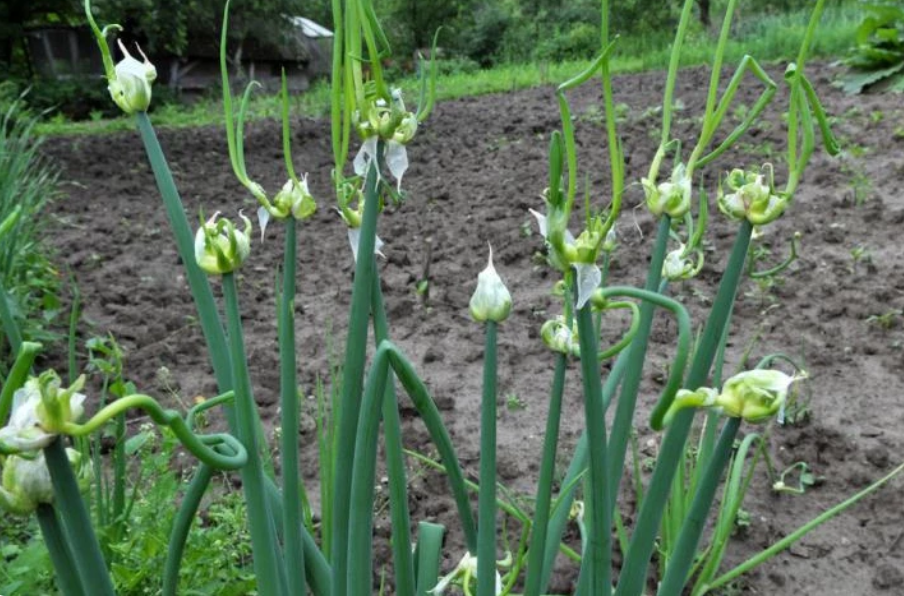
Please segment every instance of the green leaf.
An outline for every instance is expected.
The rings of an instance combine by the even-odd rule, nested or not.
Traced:
[[[840,80],[843,91],[848,94],[855,94],[862,93],[865,88],[882,80],[892,76],[904,70],[904,62],[890,67],[870,72],[857,71],[851,72],[843,76]]]
[[[150,432],[141,432],[125,441],[125,453],[130,456],[138,451],[150,440],[152,436]]]

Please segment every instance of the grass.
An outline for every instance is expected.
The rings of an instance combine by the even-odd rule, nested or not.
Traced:
[[[43,219],[39,215],[42,210],[57,194],[57,176],[39,154],[41,139],[34,134],[35,119],[22,115],[19,102],[13,102],[0,117],[0,221],[4,220],[17,209],[21,210],[19,217],[0,241],[0,291],[7,295],[13,319],[19,324],[22,339],[40,341],[51,339],[46,333],[46,325],[58,313],[60,306],[58,295],[60,285],[58,274],[50,262],[40,236]],[[6,341],[0,330],[0,371],[7,368],[2,363]]]
[[[437,82],[437,98],[443,100],[511,91],[569,80],[590,65],[589,60],[554,63],[540,61],[523,64],[502,64],[489,69],[441,75]],[[727,46],[725,57],[727,65],[737,64],[745,54],[756,55],[761,62],[793,59],[805,32],[809,12],[801,11],[782,15],[753,15],[739,20],[737,33]],[[664,31],[658,35],[621,38],[617,43],[612,69],[613,73],[629,73],[666,68],[670,57],[671,31]],[[853,44],[854,32],[861,16],[856,5],[843,4],[826,9],[812,54],[816,58],[842,57]],[[155,126],[179,128],[222,124],[222,103],[217,99],[203,99],[189,106],[171,104],[159,107],[150,115]],[[73,122],[58,118],[37,124],[36,133],[44,135],[99,134],[134,130],[131,118],[120,118]],[[330,91],[327,81],[318,81],[306,92],[293,98],[295,113],[311,117],[325,117],[329,109]],[[681,65],[687,67],[709,63],[715,51],[717,31],[710,34],[698,31],[688,39],[682,53]],[[279,118],[281,108],[277,95],[256,94],[249,109],[249,119]],[[417,98],[419,81],[410,75],[399,82],[407,98]]]

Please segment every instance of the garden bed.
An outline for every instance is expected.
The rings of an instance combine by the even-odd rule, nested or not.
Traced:
[[[799,424],[773,427],[768,440],[770,457],[779,470],[803,460],[822,481],[801,496],[774,494],[763,467],[744,506],[751,524],[729,548],[728,560],[738,563],[881,476],[904,458],[904,256],[899,245],[904,216],[904,115],[899,96],[847,97],[829,86],[833,68],[820,64],[809,69],[847,153],[838,159],[816,153],[794,203],[783,218],[768,227],[761,245],[772,250],[775,264],[786,257],[793,232],[802,232],[800,258],[772,285],[745,280],[736,305],[727,363],[731,371],[749,347],[752,360],[779,350],[801,361],[810,374],[808,411]],[[552,87],[440,103],[409,148],[410,167],[403,182],[409,200],[383,212],[378,233],[385,243],[380,267],[393,339],[416,365],[442,411],[466,471],[477,479],[483,328],[470,320],[467,304],[491,241],[497,269],[513,294],[514,312],[499,331],[499,480],[529,504],[537,474],[553,360],[537,334],[542,323],[557,314],[548,270],[535,256],[544,247],[528,209],[540,209],[548,177],[547,150],[550,133],[561,125]],[[141,390],[171,401],[217,394],[189,291],[138,134],[50,138],[43,149],[59,163],[68,197],[54,205],[49,239],[59,252],[59,264],[73,273],[84,300],[81,337],[111,332],[126,352],[126,374]],[[299,383],[306,395],[313,395],[318,377],[329,381],[331,363],[342,361],[353,266],[344,225],[333,208],[329,122],[305,119],[292,122],[296,169],[307,173],[320,211],[299,228],[299,293],[296,303]],[[838,595],[900,593],[904,588],[904,530],[900,488],[887,486],[746,578],[748,593]],[[277,416],[278,386],[274,286],[282,245],[280,226],[272,225],[263,244],[257,238],[239,279],[254,393],[266,425]],[[158,131],[191,220],[199,213],[255,211],[256,206],[231,173],[223,128]],[[644,175],[658,143],[663,72],[614,78],[615,102],[624,105],[619,126],[632,183]],[[642,285],[655,224],[644,208],[639,182],[627,187],[611,283]],[[589,85],[571,95],[576,122],[579,160],[597,206],[608,195],[605,139],[598,86]],[[710,169],[705,188],[714,194],[717,172],[771,162],[783,184],[784,133],[780,107],[772,106],[765,120]],[[735,226],[713,212],[705,267],[696,280],[672,286],[671,293],[689,306],[696,325],[715,292]],[[245,149],[249,174],[273,191],[285,182],[278,122],[254,122],[247,130]],[[410,462],[412,519],[438,521],[457,530],[454,506],[443,477]],[[674,135],[690,146],[705,99],[709,72],[695,68],[679,74]],[[674,324],[664,315],[656,318],[641,397],[645,413],[658,395],[674,342]],[[567,380],[562,436],[566,446],[574,445],[584,426],[576,365]],[[307,400],[302,425],[304,477],[316,481],[315,400]],[[403,397],[406,447],[430,455],[429,437]],[[646,413],[637,420],[642,457],[653,456],[660,436],[649,429]],[[461,537],[453,532],[444,549],[448,567],[462,555]],[[554,591],[569,593],[575,574],[565,570],[554,579]],[[750,79],[736,101],[751,107],[760,91]],[[416,291],[430,254],[428,296]],[[602,341],[614,342],[621,330],[615,322]],[[58,352],[49,363],[63,371],[66,355]],[[388,520],[378,519],[377,534],[388,536]],[[629,522],[634,514],[629,498],[623,512]],[[777,106],[788,104],[781,90]]]

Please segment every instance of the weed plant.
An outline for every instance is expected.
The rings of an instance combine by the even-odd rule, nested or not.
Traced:
[[[381,64],[389,49],[370,0],[333,1],[335,40],[330,96],[333,184],[355,267],[341,380],[318,427],[321,502],[316,525],[300,474],[294,308],[298,238],[317,205],[293,162],[285,80],[280,102],[287,183],[279,190],[263,188],[246,169],[243,139],[254,82],[234,99],[226,62],[227,2],[220,53],[228,153],[235,176],[259,205],[257,226],[284,225],[286,242],[278,282],[281,473],[274,474],[254,398],[244,344],[237,272],[252,255],[252,221],[240,212],[236,221],[214,212],[193,233],[147,113],[157,70],[122,47],[124,59],[114,65],[107,38],[118,26],[97,27],[87,0],[85,9],[102,52],[111,97],[138,125],[198,310],[220,394],[183,413],[167,409],[124,381],[115,342],[93,342],[91,363],[105,380],[96,412],[85,421],[84,375],[64,386],[55,371],[29,374],[40,345],[24,341],[0,396],[0,453],[4,454],[0,505],[14,514],[36,515],[61,591],[68,596],[130,593],[111,560],[132,557],[137,494],[126,492],[125,458],[151,431],[171,435],[197,460],[171,528],[160,583],[164,596],[203,589],[202,580],[185,576],[192,524],[216,473],[239,474],[248,534],[244,544],[253,570],[253,592],[262,595],[364,596],[384,587],[373,552],[377,455],[384,453],[387,480],[393,594],[408,596],[460,592],[482,596],[546,593],[560,551],[578,568],[577,595],[702,595],[723,587],[889,481],[904,465],[798,528],[764,551],[728,571],[721,568],[730,535],[743,520],[741,507],[768,425],[795,397],[807,373],[786,354],[767,354],[752,366],[728,375],[724,370],[735,296],[743,277],[773,277],[797,256],[794,239],[788,259],[768,269],[750,246],[754,231],[793,210],[793,200],[818,140],[832,156],[839,150],[805,66],[825,1],[816,2],[794,62],[788,65],[781,84],[788,87],[787,151],[780,169],[771,164],[727,164],[716,188],[697,191],[703,169],[724,155],[771,106],[779,85],[751,56],[742,57],[728,82],[721,77],[737,1],[728,0],[715,51],[707,99],[695,139],[672,138],[674,92],[694,2],[685,1],[668,63],[658,149],[641,181],[646,207],[659,222],[644,288],[617,285],[608,275],[625,185],[625,154],[618,135],[610,59],[619,44],[610,36],[609,4],[603,0],[599,56],[555,89],[562,125],[550,138],[548,186],[534,212],[560,308],[539,330],[554,367],[538,483],[531,507],[498,484],[496,467],[497,339],[513,309],[513,300],[490,255],[467,308],[484,333],[479,483],[467,481],[440,412],[403,348],[393,343],[375,257],[382,245],[375,232],[383,205],[404,199],[407,146],[435,105],[435,65],[425,65],[415,104],[389,82]],[[464,552],[450,554],[458,565],[441,570],[444,527],[409,516],[408,469],[397,400],[411,400],[440,460],[414,455],[418,462],[443,469],[455,503]],[[573,218],[579,175],[569,93],[599,76],[603,92],[602,110],[610,174],[609,199]],[[704,264],[703,243],[715,206],[737,229],[712,306],[698,334],[684,305],[669,295],[669,284],[698,275]],[[636,411],[655,309],[674,319],[677,334],[662,393],[646,421]],[[632,485],[639,509],[626,525],[618,501],[629,449],[638,424],[647,424],[662,437],[649,480],[637,468]],[[580,373],[586,430],[572,453],[558,448],[562,397],[572,361]],[[739,87],[755,83],[761,94],[735,125],[725,125]],[[599,345],[600,330],[614,314],[631,318],[623,337],[612,345]],[[124,431],[124,415],[136,409],[146,413],[153,425],[131,440]],[[203,411],[222,407],[229,432],[211,433],[199,424]],[[112,476],[97,461],[97,435],[113,432]],[[578,526],[581,542],[572,548],[561,541],[569,521]],[[794,474],[808,471],[800,465],[777,476],[787,489]],[[221,278],[222,312],[207,279]],[[521,527],[518,540],[509,540],[509,523]],[[508,552],[498,560],[500,529]],[[604,379],[600,363],[615,359]],[[108,531],[118,538],[111,545],[101,538]]]

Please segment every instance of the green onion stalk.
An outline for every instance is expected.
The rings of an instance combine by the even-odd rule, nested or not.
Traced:
[[[392,546],[395,581],[395,595],[400,596],[415,596],[417,584],[410,532],[410,514],[408,506],[407,477],[402,440],[401,424],[394,379],[390,378],[386,383],[385,394],[383,398],[382,413],[390,505]],[[390,339],[385,308],[379,275],[374,264],[375,269],[371,299],[375,342],[378,347],[381,342]],[[435,530],[425,527],[428,536],[435,536]]]
[[[254,558],[254,567],[261,596],[276,596],[284,594],[287,581],[283,554],[276,536],[274,521],[265,493],[264,474],[261,460],[258,456],[260,444],[255,406],[252,395],[246,360],[235,276],[234,272],[226,272],[223,276],[223,288],[231,354],[234,365],[233,374],[233,384],[236,397],[236,409],[238,425],[238,437],[249,456],[247,464],[243,467],[243,490],[248,507],[249,522]]]
[[[687,438],[693,418],[693,410],[682,410],[676,415],[668,427],[651,481],[632,536],[615,592],[616,596],[631,596],[641,593],[666,499]],[[687,388],[696,389],[706,383],[718,343],[728,322],[728,318],[743,271],[753,225],[746,221],[740,227],[714,303],[693,359],[685,384]]]
[[[436,585],[439,576],[442,544],[445,530],[442,525],[421,521],[418,525],[418,535],[416,551],[417,567],[417,589],[416,596],[430,596],[430,593]]]
[[[349,505],[352,481],[352,466],[346,465],[355,455],[355,434],[360,414],[374,268],[375,233],[379,206],[378,187],[378,164],[382,162],[383,142],[378,140],[376,158],[372,160],[366,174],[364,190],[364,215],[361,226],[352,296],[342,382],[342,391],[339,404],[336,449],[334,455],[334,487],[332,509],[332,546],[330,560],[332,571],[333,596],[345,596],[349,573],[348,554],[347,548],[352,546],[343,539],[349,535]]]
[[[348,525],[347,550],[348,560],[356,562],[348,568],[347,593],[353,596],[366,596],[372,593],[373,569],[373,514],[377,443],[383,405],[391,373],[395,375],[410,398],[424,423],[439,454],[446,466],[447,474],[458,509],[466,543],[470,549],[477,544],[477,534],[468,498],[466,486],[460,464],[438,410],[427,389],[404,354],[387,340],[383,340],[377,349],[369,371],[360,406],[361,414],[357,428],[352,470],[352,479]],[[425,586],[419,585],[419,591]]]
[[[483,387],[481,411],[480,456],[480,490],[478,498],[478,530],[477,561],[477,595],[482,596],[491,596],[495,594],[496,578],[496,466],[497,432],[496,424],[497,410],[497,390],[497,322],[488,319],[485,323],[485,342]]]
[[[291,213],[285,220],[285,239],[282,292],[279,303],[278,324],[278,336],[280,360],[281,453],[282,459],[283,503],[283,532],[288,594],[303,594],[305,589],[305,572],[301,513],[300,508],[302,487],[299,472],[299,407],[296,366],[295,326],[294,311],[296,288],[297,236],[297,220]],[[282,75],[282,133],[285,165],[293,190],[298,189],[299,182],[292,162],[287,81],[283,70]]]
[[[531,526],[531,535],[524,592],[525,596],[540,596],[543,565],[544,549],[547,539],[551,505],[553,478],[555,467],[560,425],[562,398],[564,393],[565,377],[568,361],[566,353],[557,353],[545,430],[543,451],[537,489],[535,511]]]
[[[90,516],[81,497],[78,482],[71,466],[61,437],[57,437],[43,450],[53,486],[54,500],[54,507],[58,512],[64,526],[63,534],[70,541],[72,557],[84,591],[96,596],[115,596],[113,585],[96,536],[92,528]],[[70,570],[64,566],[64,573],[69,582],[72,578]]]
[[[54,508],[47,504],[39,504],[36,513],[42,535],[55,571],[58,588],[64,596],[85,596],[86,594],[74,560],[73,554],[63,526]]]
[[[589,594],[608,594],[611,590],[611,511],[608,500],[608,454],[602,391],[598,360],[594,357],[598,352],[590,303],[577,310],[577,320],[581,354],[581,369],[583,382],[586,432],[591,449],[589,450],[587,484],[589,488],[589,509],[585,518],[588,529],[588,544],[582,563],[589,573]]]
[[[691,567],[696,557],[699,541],[724,469],[730,459],[734,442],[741,423],[741,418],[729,418],[722,430],[721,435],[694,495],[690,510],[684,519],[680,533],[668,561],[666,572],[659,589],[660,596],[680,596],[688,579]]]

